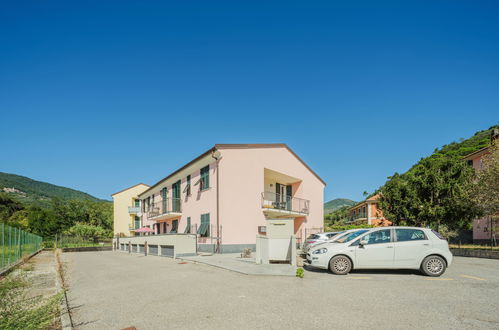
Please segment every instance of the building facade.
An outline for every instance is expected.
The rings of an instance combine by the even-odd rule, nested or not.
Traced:
[[[494,217],[488,214],[487,216],[473,220],[473,243],[488,243],[497,241],[497,235],[499,232],[499,221],[495,220],[499,216],[497,215]],[[467,155],[463,159],[471,166],[477,171],[482,170],[483,166],[483,159],[485,156],[490,154],[490,147],[485,147]],[[496,143],[499,138],[499,130],[494,130],[491,136],[491,144]]]
[[[218,144],[184,166],[138,194],[141,226],[152,228],[155,234],[197,234],[198,251],[217,252],[239,252],[244,248],[255,248],[257,234],[266,234],[266,219],[280,219],[293,222],[295,233],[299,238],[305,229],[323,227],[323,194],[325,182],[314,172],[285,144]]]
[[[384,217],[383,213],[379,206],[378,200],[380,196],[377,194],[355,205],[349,209],[349,219],[351,223],[359,225],[364,224],[376,226],[387,226],[392,225],[390,221]]]
[[[128,236],[133,235],[134,231],[141,227],[140,199],[136,196],[150,187],[142,183],[138,184],[120,191],[112,195],[113,201],[113,228],[114,236]]]

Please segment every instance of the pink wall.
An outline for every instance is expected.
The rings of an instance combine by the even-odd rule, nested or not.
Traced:
[[[254,244],[256,240],[257,227],[266,225],[265,218],[261,206],[261,194],[264,190],[264,172],[265,168],[291,176],[302,180],[301,184],[293,186],[298,188],[293,196],[310,200],[310,212],[308,216],[295,221],[295,228],[297,233],[304,228],[313,228],[323,227],[323,199],[324,184],[312,173],[293,155],[286,148],[256,148],[254,149],[220,149],[222,156],[220,163],[220,216],[222,227],[222,244]]]

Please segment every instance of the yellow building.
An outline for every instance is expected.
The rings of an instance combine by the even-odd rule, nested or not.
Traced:
[[[150,187],[142,183],[138,184],[120,191],[112,195],[114,216],[113,228],[114,236],[118,235],[125,236],[132,236],[135,230],[141,227],[141,209],[140,200],[136,197]]]

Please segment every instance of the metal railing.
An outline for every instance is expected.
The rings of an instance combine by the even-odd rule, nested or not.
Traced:
[[[141,212],[141,208],[139,207],[128,207],[128,213],[131,214],[136,214]]]
[[[172,213],[181,213],[181,198],[168,198],[165,200],[155,203],[148,212],[148,218],[156,217],[159,216]]]
[[[42,237],[29,233],[17,228],[9,226],[0,222],[0,270],[6,269],[24,257],[32,254],[38,251],[42,248]]]
[[[305,214],[309,214],[310,201],[308,200],[284,195],[271,192],[262,192],[261,196],[262,208],[295,212]]]

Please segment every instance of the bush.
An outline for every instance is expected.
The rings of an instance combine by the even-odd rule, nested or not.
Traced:
[[[325,229],[325,231],[332,232],[339,231],[343,231],[353,229],[372,228],[374,227],[371,225],[366,225],[368,224],[364,225],[335,225],[327,226]]]
[[[301,268],[297,268],[296,273],[296,277],[303,278],[305,273],[304,274],[304,269],[300,267]]]

